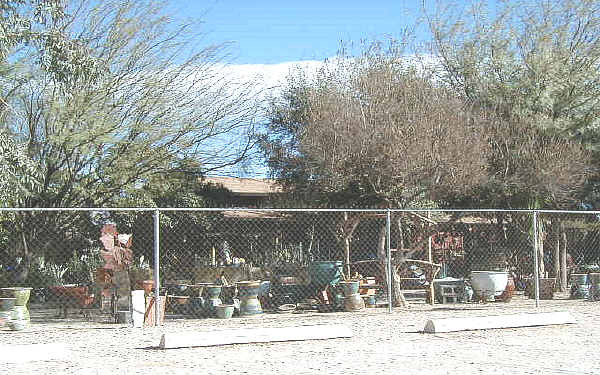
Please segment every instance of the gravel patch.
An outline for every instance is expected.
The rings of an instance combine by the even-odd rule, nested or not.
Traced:
[[[431,374],[479,374],[484,373],[539,374],[597,374],[600,370],[600,323],[600,303],[563,299],[540,301],[540,307],[535,309],[534,302],[518,295],[510,303],[465,304],[428,306],[421,301],[413,301],[408,309],[397,308],[390,315],[385,308],[367,309],[361,312],[264,314],[259,318],[207,319],[181,319],[167,320],[164,326],[139,329],[101,322],[87,322],[80,319],[49,319],[32,312],[32,328],[19,332],[0,330],[0,345],[43,343],[65,343],[70,354],[66,361],[41,361],[7,365],[0,360],[0,373],[21,374],[41,373],[80,374],[283,374],[370,374],[386,371]],[[161,350],[156,348],[163,332],[207,332],[219,329],[263,327],[280,327],[315,324],[345,324],[352,328],[354,337],[347,339],[228,345],[216,347]],[[473,331],[436,334],[424,334],[420,332],[429,318],[482,316],[528,312],[568,311],[576,318],[577,324],[569,325]]]

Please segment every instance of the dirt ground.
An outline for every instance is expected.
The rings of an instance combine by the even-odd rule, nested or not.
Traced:
[[[6,364],[0,352],[0,373],[11,374],[225,374],[370,374],[378,373],[435,374],[600,374],[600,303],[562,298],[549,301],[540,301],[540,307],[535,310],[534,301],[518,295],[509,303],[427,305],[422,301],[412,301],[409,309],[397,309],[390,315],[385,308],[370,308],[360,312],[264,314],[259,318],[207,319],[185,319],[167,320],[164,326],[143,329],[99,322],[85,322],[80,319],[47,319],[33,312],[31,328],[18,332],[0,329],[0,345],[43,343],[64,343],[69,354],[61,360]],[[316,324],[345,324],[353,330],[353,338],[310,341],[228,345],[218,347],[157,350],[162,332],[203,332],[226,328],[279,327]],[[428,319],[437,318],[482,316],[529,312],[544,312],[568,310],[575,318],[578,324],[568,325],[472,331],[440,334],[421,334]]]

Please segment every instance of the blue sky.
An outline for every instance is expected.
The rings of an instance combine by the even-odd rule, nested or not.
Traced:
[[[299,0],[245,0],[212,0],[208,1],[188,0],[176,0],[172,10],[181,17],[201,18],[204,22],[204,28],[208,33],[205,42],[216,43],[231,41],[235,42],[231,48],[232,56],[231,62],[235,64],[274,64],[283,62],[307,60],[321,60],[335,55],[340,45],[340,41],[357,41],[387,36],[398,37],[402,29],[413,24],[420,8],[421,0],[374,0],[370,1],[348,0]]]

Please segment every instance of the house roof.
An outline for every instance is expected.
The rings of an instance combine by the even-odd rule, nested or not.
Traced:
[[[235,195],[240,196],[266,196],[273,193],[279,193],[283,191],[281,186],[277,184],[275,180],[271,179],[249,178],[226,177],[222,176],[211,176],[202,178],[202,182],[222,186]]]

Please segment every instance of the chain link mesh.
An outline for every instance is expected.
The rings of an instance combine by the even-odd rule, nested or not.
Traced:
[[[334,311],[353,311],[418,303],[470,303],[507,302],[535,298],[536,252],[540,299],[572,298],[600,300],[600,214],[584,213],[539,212],[535,227],[533,211],[389,211],[389,232],[387,210],[246,210],[226,209],[204,210],[176,210],[160,209],[160,246],[155,250],[153,211],[1,211],[0,286],[4,297],[14,297],[24,289],[31,294],[22,315],[31,314],[36,319],[90,319],[108,321],[129,321],[135,308],[130,291],[143,290],[142,312],[147,325],[156,322],[153,296],[155,292],[154,252],[159,249],[160,300],[158,312],[162,319],[224,317],[230,314],[244,316],[299,310]]]

